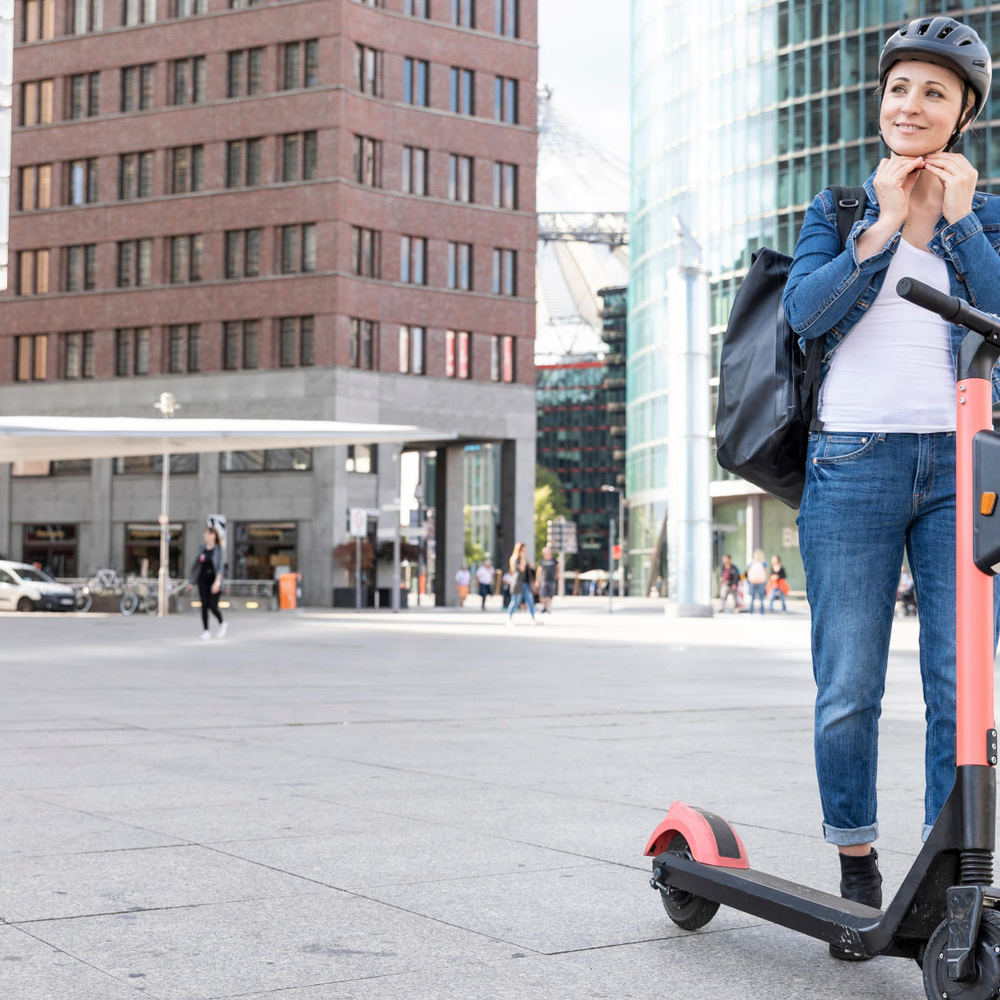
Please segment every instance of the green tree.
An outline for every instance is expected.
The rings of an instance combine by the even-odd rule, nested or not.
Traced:
[[[569,509],[561,483],[555,472],[536,465],[536,484],[534,494],[534,515],[536,560],[546,543],[547,533],[547,522],[562,517],[568,517]]]
[[[474,543],[472,538],[471,505],[465,505],[463,509],[464,519],[464,556],[467,565],[471,568],[480,564],[485,560],[485,552],[479,543]]]

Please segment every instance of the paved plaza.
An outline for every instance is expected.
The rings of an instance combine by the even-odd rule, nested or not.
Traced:
[[[500,613],[419,611],[399,615],[314,612],[233,616],[228,638],[202,644],[194,615],[173,618],[19,615],[1,616],[3,698],[0,702],[0,996],[7,1000],[249,1000],[648,998],[920,1000],[924,995],[917,965],[897,958],[848,965],[828,958],[825,945],[724,908],[704,930],[690,935],[670,925],[648,880],[645,842],[675,797],[712,808],[737,824],[755,866],[836,893],[839,871],[832,849],[822,843],[811,755],[811,684],[806,613],[674,621],[648,605],[609,614],[596,599],[548,616],[544,628],[505,627]],[[897,621],[882,732],[881,851],[888,891],[894,890],[920,843],[923,726],[914,622]]]

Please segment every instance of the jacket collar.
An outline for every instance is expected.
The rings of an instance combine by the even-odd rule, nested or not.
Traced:
[[[863,186],[867,196],[868,208],[878,210],[878,202],[873,183],[876,171],[873,171],[871,175],[866,179]],[[987,196],[977,190],[973,195],[972,204],[972,211],[978,211],[987,201]]]

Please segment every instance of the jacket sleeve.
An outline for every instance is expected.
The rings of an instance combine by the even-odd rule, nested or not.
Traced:
[[[221,545],[216,545],[212,551],[213,559],[213,567],[215,571],[215,576],[221,580],[223,579],[226,566],[225,554]]]
[[[785,287],[782,302],[786,318],[794,331],[806,339],[821,336],[831,329],[853,308],[875,274],[888,267],[901,235],[898,231],[879,252],[858,263],[857,239],[871,226],[872,221],[862,220],[854,225],[845,247],[841,248],[835,207],[831,193],[823,190],[813,201],[806,213]]]
[[[192,585],[196,582],[199,569],[199,560],[201,553],[200,549],[199,552],[196,556],[192,565],[188,583]]]

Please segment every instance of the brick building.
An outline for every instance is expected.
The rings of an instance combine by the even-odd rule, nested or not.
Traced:
[[[291,416],[414,424],[463,435],[437,455],[439,566],[461,558],[461,528],[441,505],[461,510],[461,447],[469,441],[504,442],[502,533],[530,535],[534,450],[533,364],[535,213],[536,0],[289,0],[253,3],[246,0],[16,0],[9,287],[0,302],[0,379],[4,412],[148,415],[157,393],[170,389],[191,416]],[[301,454],[230,453],[178,461],[177,568],[195,553],[204,512],[217,509],[262,537],[281,537],[284,565],[304,571],[308,600],[326,604],[336,576],[329,545],[344,540],[347,506],[377,506],[400,491],[394,461],[383,445],[382,460],[337,448]],[[144,524],[156,516],[156,460],[0,468],[0,550],[18,557],[40,528],[74,534],[76,572],[108,563],[126,569]]]

